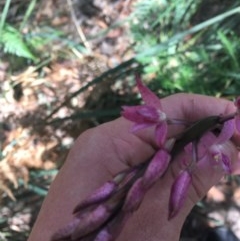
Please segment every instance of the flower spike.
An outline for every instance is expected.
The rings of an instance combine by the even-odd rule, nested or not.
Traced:
[[[236,112],[225,116],[221,115],[209,116],[194,122],[186,122],[186,120],[172,119],[166,116],[162,109],[161,102],[155,94],[143,84],[139,76],[136,76],[137,86],[144,102],[144,105],[130,106],[123,106],[122,116],[128,120],[134,123],[132,131],[136,131],[144,128],[151,127],[155,127],[155,140],[157,145],[153,146],[155,153],[146,161],[122,171],[116,174],[113,179],[107,182],[91,194],[77,206],[73,211],[73,220],[57,232],[51,237],[51,241],[115,241],[122,230],[126,222],[140,206],[148,190],[168,171],[168,167],[175,158],[185,150],[186,155],[178,156],[183,158],[176,158],[184,168],[177,176],[171,188],[168,206],[168,218],[169,220],[175,217],[183,206],[192,182],[192,170],[196,171],[194,163],[200,163],[204,165],[206,161],[214,165],[220,165],[225,173],[232,173],[232,161],[237,159],[237,150],[233,142],[230,141],[236,129],[240,132],[240,96],[235,100]],[[169,138],[168,124],[183,124],[186,128],[183,132]],[[192,155],[190,164],[185,160],[190,155]]]

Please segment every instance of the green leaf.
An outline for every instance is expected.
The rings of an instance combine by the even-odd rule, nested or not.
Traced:
[[[163,42],[159,43],[159,44],[152,47],[137,54],[136,58],[143,57],[145,57],[149,55],[153,56],[162,51],[165,50],[171,46],[179,44],[184,41],[186,37],[196,33],[203,30],[212,25],[224,20],[225,19],[240,12],[240,7],[237,7],[233,9],[218,15],[212,18],[194,26],[187,30],[177,33],[170,38]]]
[[[16,29],[15,28],[11,26],[6,24],[3,29],[2,31],[2,35],[0,39],[0,43],[3,45],[3,49],[5,53],[9,53],[15,55],[33,60],[36,60],[36,58],[31,52],[26,43],[24,42],[22,34]]]
[[[227,52],[231,57],[233,60],[236,67],[238,67],[238,63],[237,59],[235,55],[235,47],[231,41],[229,39],[222,31],[218,31],[218,36],[223,46]]]

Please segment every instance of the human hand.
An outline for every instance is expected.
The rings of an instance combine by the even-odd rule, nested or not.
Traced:
[[[122,118],[118,119],[87,131],[80,136],[71,150],[65,163],[51,187],[48,195],[43,205],[37,221],[28,241],[49,241],[53,233],[64,226],[72,220],[72,209],[94,190],[110,179],[116,174],[130,166],[134,166],[147,160],[154,154],[156,146],[154,138],[153,129],[142,130],[134,134],[128,131],[133,124]],[[152,241],[157,240],[178,240],[183,223],[186,217],[195,203],[204,196],[211,187],[218,182],[223,175],[223,171],[212,166],[208,163],[198,166],[196,171],[192,173],[193,178],[191,187],[186,201],[180,213],[173,219],[168,222],[168,204],[171,186],[176,176],[183,167],[177,160],[172,162],[169,169],[164,177],[157,182],[146,195],[140,207],[128,221],[117,241],[125,240],[148,240]],[[235,108],[232,102],[217,98],[188,94],[178,94],[161,99],[163,109],[169,117],[190,121],[194,121],[212,115],[227,114],[235,112]],[[170,126],[169,135],[173,136],[183,131],[182,126]],[[240,173],[240,165],[236,162],[238,153],[235,147],[232,154],[236,156],[233,168],[234,173]],[[239,145],[239,136],[236,134],[234,138],[234,144]]]

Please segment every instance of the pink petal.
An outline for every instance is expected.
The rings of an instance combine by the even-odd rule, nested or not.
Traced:
[[[202,136],[201,140],[200,138],[200,143],[206,147],[210,147],[212,145],[216,142],[217,138],[213,133],[209,131],[210,132],[208,132]]]
[[[167,138],[168,127],[166,122],[164,120],[163,122],[159,124],[156,126],[155,135],[156,144],[160,147],[163,147],[165,142]]]
[[[123,111],[121,113],[122,116],[127,119],[133,122],[135,122],[139,123],[140,122],[144,122],[144,118],[138,113],[139,108],[142,108],[142,106],[124,106],[122,107]]]
[[[123,211],[128,212],[132,212],[136,210],[137,210],[141,203],[143,199],[146,192],[145,188],[143,187],[142,178],[138,178],[140,179],[137,179],[131,188],[128,193],[123,207]]]
[[[231,162],[230,158],[226,155],[222,153],[221,154],[222,165],[224,170],[227,174],[231,174],[232,173]]]
[[[143,105],[143,106],[136,111],[146,120],[154,122],[158,122],[159,120],[159,114],[155,108],[150,106]]]
[[[235,125],[238,132],[240,133],[240,114],[237,114],[235,117]]]
[[[171,191],[169,203],[169,216],[168,218],[169,220],[176,216],[181,208],[182,207],[187,195],[188,190],[190,186],[192,178],[190,173],[186,170],[184,171],[182,171],[175,180],[172,186]]]
[[[207,155],[208,151],[209,153],[209,148],[213,146],[215,146],[216,140],[217,142],[217,137],[210,131],[208,132],[202,136],[198,145],[198,155],[199,159],[202,159],[203,156]]]
[[[155,124],[149,123],[151,124],[147,123],[145,124],[134,124],[130,131],[133,132],[135,132],[143,129],[148,128],[154,125]]]
[[[122,107],[123,109],[122,113],[121,113],[123,117],[133,122],[138,123],[154,123],[158,122],[160,118],[159,114],[156,109],[150,106],[149,106],[143,105],[145,106],[126,106]]]
[[[143,186],[147,189],[151,187],[165,172],[167,170],[171,157],[165,150],[159,150],[154,156],[150,163],[149,164],[144,174],[143,179]]]
[[[139,75],[136,75],[136,78],[137,86],[139,90],[143,100],[145,104],[153,107],[157,109],[161,109],[161,104],[160,100],[157,95],[156,95],[148,88],[143,84],[141,79]]]
[[[217,138],[217,143],[223,143],[227,141],[233,136],[235,129],[235,124],[233,120],[228,120],[230,121],[226,121],[223,125],[223,127],[218,137]]]

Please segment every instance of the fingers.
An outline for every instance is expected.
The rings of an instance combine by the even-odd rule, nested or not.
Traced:
[[[187,122],[193,122],[208,116],[219,115],[227,115],[236,111],[236,109],[233,102],[223,99],[193,94],[177,94],[165,98],[161,100],[163,110],[166,114],[169,119],[174,119],[183,120]],[[146,146],[146,144],[152,146],[153,148],[157,148],[155,137],[155,127],[149,128],[132,133],[130,131],[132,125],[134,125],[129,121],[121,118],[111,123],[113,131],[110,135],[116,138],[124,139],[131,144],[132,147],[131,150],[136,149],[139,155],[136,155],[136,159],[132,154],[132,163],[138,163],[144,161],[142,157],[146,157],[144,154],[145,150],[144,145]],[[178,125],[174,124],[168,126],[168,137],[173,137],[182,132],[186,127],[185,125]],[[235,133],[233,140],[236,145],[240,145],[240,138],[239,134]],[[141,145],[135,145],[134,136],[136,136],[142,141]],[[128,153],[130,151],[126,147],[124,152]]]
[[[168,118],[171,119],[185,120],[187,122],[192,122],[204,118],[208,116],[221,115],[227,115],[236,111],[236,109],[233,102],[223,99],[201,95],[193,94],[186,94],[182,93],[169,96],[165,98],[161,99],[162,107],[163,112],[165,112]],[[156,147],[156,143],[154,135],[155,128],[150,128],[138,131],[135,134],[145,142],[150,144],[154,147]],[[130,121],[121,118],[117,120],[115,126],[116,128],[115,133],[122,133],[125,129],[125,134],[130,133],[130,129],[132,125]],[[185,129],[185,125],[170,125],[168,131],[168,136],[174,136],[176,135]],[[240,135],[235,135],[234,140],[240,144]]]
[[[203,118],[208,116],[221,115],[225,115],[236,112],[236,109],[233,102],[223,99],[212,97],[194,94],[186,94],[178,94],[167,97],[162,100],[163,111],[167,114],[168,118],[172,118],[184,120],[192,122],[192,121],[196,121]],[[182,131],[184,127],[179,126],[171,126],[170,130],[170,136]]]
[[[207,96],[195,94],[189,94],[181,93],[179,94],[172,95],[161,100],[162,102],[163,109],[167,114],[170,118],[188,119],[194,121],[207,116],[212,115],[221,115],[228,114],[235,111],[234,103],[224,99]]]

